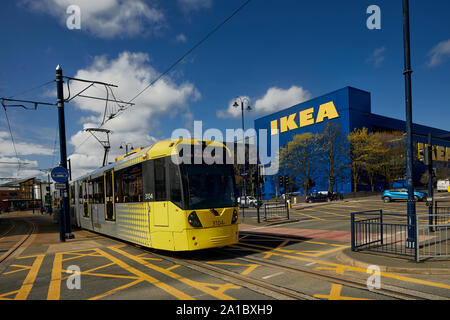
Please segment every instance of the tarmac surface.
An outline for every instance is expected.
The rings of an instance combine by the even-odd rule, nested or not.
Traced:
[[[340,202],[309,204],[300,204],[290,211],[290,220],[275,219],[257,222],[256,211],[246,210],[245,215],[240,217],[240,241],[238,245],[218,249],[184,253],[168,253],[141,247],[84,230],[73,230],[75,238],[60,242],[58,228],[52,217],[30,212],[9,213],[0,215],[0,300],[178,300],[270,300],[301,299],[338,300],[381,300],[417,298],[438,300],[450,299],[450,258],[430,260],[416,263],[413,259],[350,251],[350,212],[381,209],[386,212],[400,213],[406,209],[406,203],[384,203],[378,198],[366,198]],[[382,289],[369,288],[369,279],[373,273],[368,270],[369,265],[378,267]],[[450,194],[438,195],[440,202],[450,201]],[[417,203],[417,212],[426,212],[425,204]],[[80,276],[81,286],[78,290],[76,274]]]

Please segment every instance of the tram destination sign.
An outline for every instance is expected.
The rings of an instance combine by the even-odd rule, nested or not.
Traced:
[[[66,169],[63,167],[59,166],[52,169],[51,174],[52,179],[57,183],[64,183],[68,181],[69,174],[67,169]]]

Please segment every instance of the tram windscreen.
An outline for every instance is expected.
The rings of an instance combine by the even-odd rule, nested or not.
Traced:
[[[232,165],[184,165],[184,173],[186,174],[189,199],[188,203],[189,209],[193,210],[197,209],[220,208],[232,207],[235,206],[234,181],[234,173]]]

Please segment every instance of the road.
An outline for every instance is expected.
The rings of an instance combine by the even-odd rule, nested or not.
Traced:
[[[376,209],[382,209],[386,212],[404,213],[405,203],[384,203],[378,199],[363,199],[354,201],[312,205],[306,208],[291,211],[292,217],[299,221],[277,225],[257,225],[252,217],[241,218],[240,241],[238,245],[218,249],[184,253],[170,253],[144,248],[83,230],[74,230],[75,239],[60,244],[57,227],[50,217],[25,213],[1,214],[0,237],[0,300],[252,300],[259,301],[282,300],[366,300],[429,299],[438,300],[450,298],[450,274],[400,273],[382,271],[380,275],[380,289],[374,287],[366,268],[344,263],[339,259],[339,255],[349,248],[349,212]],[[418,203],[418,212],[426,212],[425,203]],[[441,201],[450,200],[450,196],[442,195]]]

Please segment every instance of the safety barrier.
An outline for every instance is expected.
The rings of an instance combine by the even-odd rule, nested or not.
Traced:
[[[435,207],[435,212],[431,215],[416,215],[415,224],[408,224],[406,214],[383,214],[382,210],[359,212],[351,213],[351,247],[352,251],[367,251],[409,257],[413,258],[417,261],[429,258],[446,258],[450,257],[450,244],[449,240],[450,232],[450,208],[442,207]],[[411,239],[407,239],[409,235]]]
[[[273,202],[265,203],[263,204],[264,212],[264,220],[267,221],[277,220],[288,219],[289,221],[289,210],[288,203],[284,201],[280,202]]]

